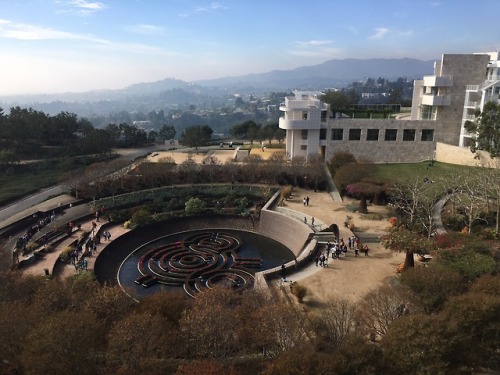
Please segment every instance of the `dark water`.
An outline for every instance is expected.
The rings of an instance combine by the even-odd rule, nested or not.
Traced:
[[[204,288],[220,283],[224,283],[240,287],[253,284],[253,273],[276,267],[284,263],[294,259],[294,255],[288,248],[276,241],[252,232],[226,229],[204,229],[179,233],[158,238],[145,244],[131,252],[121,265],[118,271],[118,280],[127,293],[136,298],[140,298],[163,290],[184,289],[188,295],[193,296]],[[135,280],[144,275],[154,276],[156,280],[146,287],[142,284],[137,284]]]

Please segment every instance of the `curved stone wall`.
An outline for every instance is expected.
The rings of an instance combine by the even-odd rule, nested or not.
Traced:
[[[261,212],[259,227],[259,234],[260,234],[275,240],[281,243],[290,249],[296,257],[299,257],[312,232],[310,227],[302,222],[296,219],[271,210],[263,209]]]

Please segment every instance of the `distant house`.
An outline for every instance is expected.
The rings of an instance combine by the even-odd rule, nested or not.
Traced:
[[[407,120],[387,119],[353,119],[337,114],[331,113],[329,106],[321,101],[322,92],[304,91],[294,91],[279,108],[284,114],[279,121],[279,128],[286,130],[286,152],[291,159],[298,157],[309,158],[318,155],[328,161],[335,152],[342,151],[352,152],[357,158],[365,158],[377,163],[394,162],[415,162],[434,159],[437,143],[465,148],[471,145],[471,136],[464,128],[465,121],[474,119],[474,113],[477,109],[481,110],[486,102],[492,100],[499,101],[500,93],[500,61],[498,52],[472,54],[443,54],[441,61],[435,63],[434,74],[415,81],[414,86],[411,116]]]

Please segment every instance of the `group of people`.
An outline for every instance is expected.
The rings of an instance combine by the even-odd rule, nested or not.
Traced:
[[[26,246],[35,234],[48,224],[54,221],[56,217],[55,212],[52,212],[51,214],[39,219],[37,213],[33,214],[33,218],[38,218],[37,222],[33,225],[29,227],[25,233],[17,239],[15,246],[15,252],[17,255],[17,251],[21,250],[24,255],[26,252]],[[39,242],[44,244],[46,241],[46,236],[43,236]]]
[[[311,199],[307,196],[303,198],[303,205],[305,206],[309,206],[309,200]]]
[[[355,257],[359,256],[359,250],[363,251],[365,256],[368,256],[369,249],[367,245],[362,246],[358,237],[352,236],[348,238],[347,245],[342,237],[339,241],[334,240],[333,244],[328,241],[325,247],[325,251],[315,257],[315,262],[316,266],[328,267],[328,260],[331,254],[331,259],[340,259],[342,252],[345,258],[347,255],[348,249],[350,250],[354,249]]]
[[[87,270],[88,264],[88,260],[84,257],[90,257],[97,253],[97,245],[101,243],[101,237],[108,241],[112,240],[111,239],[111,234],[107,229],[100,233],[93,234],[95,229],[97,229],[93,221],[92,226],[93,230],[89,239],[88,238],[84,245],[82,244],[77,245],[76,249],[70,254],[71,260],[71,264],[73,264],[77,272],[84,270]],[[83,252],[83,246],[86,249]]]

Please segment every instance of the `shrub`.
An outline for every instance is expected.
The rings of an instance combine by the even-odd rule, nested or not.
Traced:
[[[33,251],[37,249],[40,246],[35,242],[30,242],[32,241],[28,242],[28,244],[26,244],[26,252],[28,252],[28,253]]]
[[[286,186],[281,189],[281,198],[288,199],[289,199],[292,193],[292,186]]]
[[[366,177],[371,173],[370,169],[371,167],[370,165],[362,164],[349,164],[341,167],[335,171],[334,180],[335,184],[339,190],[340,194],[344,194],[348,185],[353,184],[359,182]]]
[[[200,214],[205,212],[207,206],[205,202],[198,198],[194,197],[191,197],[185,204],[185,213],[190,216],[193,215]]]
[[[143,226],[151,222],[151,215],[149,211],[145,209],[139,209],[138,211],[134,212],[130,221],[130,228],[133,229]]]
[[[291,288],[291,292],[297,299],[299,303],[303,303],[303,299],[307,294],[307,287],[304,286],[297,283],[294,283]]]
[[[370,213],[368,214],[364,214],[361,216],[363,219],[372,220],[381,220],[385,217],[382,214],[378,213]]]
[[[442,251],[440,254],[440,261],[446,266],[456,271],[457,271],[470,281],[480,276],[490,274],[496,269],[496,263],[492,256],[487,255],[468,250],[464,250],[460,251]]]
[[[357,163],[356,159],[352,153],[345,151],[339,151],[334,154],[330,160],[330,165],[334,168],[335,172],[341,167],[349,164],[353,164]]]
[[[74,250],[74,247],[70,246],[67,247],[60,252],[59,258],[62,262],[69,263],[71,254]]]

